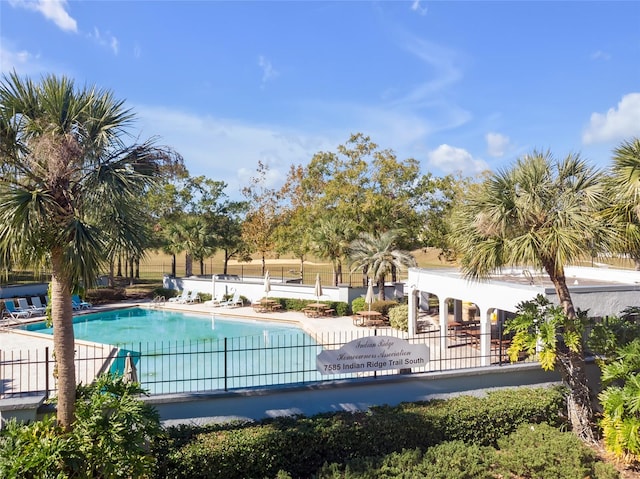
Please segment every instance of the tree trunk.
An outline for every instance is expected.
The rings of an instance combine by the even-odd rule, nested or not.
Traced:
[[[199,261],[200,269],[200,275],[203,276],[204,274],[204,259],[201,258]]]
[[[108,287],[113,288],[115,284],[115,278],[114,280],[115,272],[115,262],[112,257],[109,263],[109,270]]]
[[[261,255],[262,272],[262,276],[264,276],[266,273],[266,265],[265,254],[263,251]]]
[[[385,290],[385,277],[381,276],[378,281],[377,286],[378,284],[378,299],[381,301],[385,301],[386,297]]]
[[[137,257],[135,259],[135,277],[136,279],[140,279],[140,259],[141,258]]]
[[[569,350],[561,337],[558,344],[556,364],[562,376],[564,382],[570,390],[567,400],[567,410],[570,423],[575,434],[585,441],[592,443],[597,442],[592,429],[593,417],[593,411],[590,392],[586,375],[586,366],[582,344],[577,352]],[[576,330],[576,320],[578,320],[563,270],[557,273],[556,268],[544,266],[553,283],[561,305],[567,318],[565,326],[565,330]]]
[[[128,261],[129,269],[129,285],[132,286],[134,285],[134,258],[130,257]]]
[[[299,277],[301,281],[301,285],[304,278],[304,255],[301,255],[299,259],[300,259],[300,268]]]
[[[171,277],[174,278],[176,277],[176,257],[175,253],[172,254],[171,273]]]
[[[342,267],[342,262],[339,260],[338,259],[336,274],[336,285],[334,286],[337,286],[343,282]]]
[[[185,257],[185,276],[188,277],[192,276],[193,272],[193,259],[191,254],[186,252]]]
[[[52,271],[51,294],[51,311],[53,326],[55,361],[57,376],[58,397],[57,404],[57,422],[64,430],[69,431],[74,421],[76,390],[75,351],[71,294],[71,282],[64,273],[63,263],[64,259],[61,250],[55,250],[51,252]]]
[[[122,277],[122,264],[121,255],[118,255],[117,264],[117,277]]]
[[[228,249],[225,249],[224,252],[224,257],[223,274],[225,274],[226,275],[228,271],[228,262],[230,258],[230,256],[228,253]]]

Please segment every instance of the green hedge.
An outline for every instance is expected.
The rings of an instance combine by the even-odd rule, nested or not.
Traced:
[[[301,311],[306,309],[308,304],[319,302],[316,300],[311,300],[292,298],[271,298],[279,302],[283,310],[294,311]],[[336,301],[319,301],[320,303],[325,304],[331,309],[335,310],[337,316],[347,316],[351,314],[351,311],[348,303]]]
[[[523,389],[492,391],[485,397],[462,396],[445,401],[440,400],[374,408],[369,412],[324,414],[308,418],[283,418],[264,421],[258,424],[220,425],[207,428],[182,428],[169,431],[170,439],[156,446],[156,454],[162,462],[159,477],[186,478],[254,478],[275,477],[278,471],[285,471],[293,477],[311,477],[324,463],[341,463],[358,458],[381,456],[404,449],[426,448],[450,440],[458,440],[483,446],[495,446],[500,438],[514,431],[520,424],[546,422],[559,426],[563,398],[561,390],[556,388]]]
[[[354,459],[344,464],[326,464],[313,476],[320,479],[422,478],[437,479],[489,479],[504,478],[555,479],[614,479],[620,477],[614,467],[599,460],[595,453],[572,433],[564,432],[545,424],[522,424],[516,431],[499,440],[499,448],[469,444],[459,441],[449,441],[427,448],[424,452],[418,448],[396,452],[377,458]],[[278,477],[283,479],[292,477],[283,472]]]

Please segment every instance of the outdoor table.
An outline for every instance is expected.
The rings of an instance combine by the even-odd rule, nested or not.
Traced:
[[[316,318],[317,317],[324,316],[325,312],[330,307],[326,304],[322,303],[308,303],[303,310],[304,314],[308,317]]]
[[[354,319],[354,323],[359,326],[363,326],[366,325],[367,321],[374,321],[383,320],[383,314],[377,311],[371,311],[367,310],[365,311],[360,311],[356,313],[356,318]]]
[[[258,312],[270,312],[275,310],[277,304],[278,306],[278,301],[272,299],[266,298],[261,298],[258,302],[254,303],[254,309]]]

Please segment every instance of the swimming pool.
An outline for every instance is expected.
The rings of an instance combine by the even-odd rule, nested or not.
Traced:
[[[139,379],[143,387],[153,394],[205,391],[313,381],[321,379],[315,367],[315,358],[322,348],[312,338],[299,328],[272,322],[223,318],[152,309],[130,308],[121,310],[83,315],[74,317],[74,332],[77,339],[113,345],[118,348],[117,354],[109,363],[110,371],[122,371],[127,353],[131,354],[136,364]],[[53,330],[42,323],[27,325],[25,329],[39,333],[52,334]]]

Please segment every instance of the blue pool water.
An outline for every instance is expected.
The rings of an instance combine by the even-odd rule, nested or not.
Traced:
[[[109,365],[111,371],[122,371],[126,354],[132,353],[141,385],[152,393],[190,392],[282,384],[321,379],[315,368],[315,357],[321,348],[299,328],[272,322],[220,318],[169,311],[135,308],[77,316],[73,319],[76,339],[113,345],[119,348],[118,355]],[[26,329],[39,333],[52,334],[54,330],[41,323],[26,325]]]

